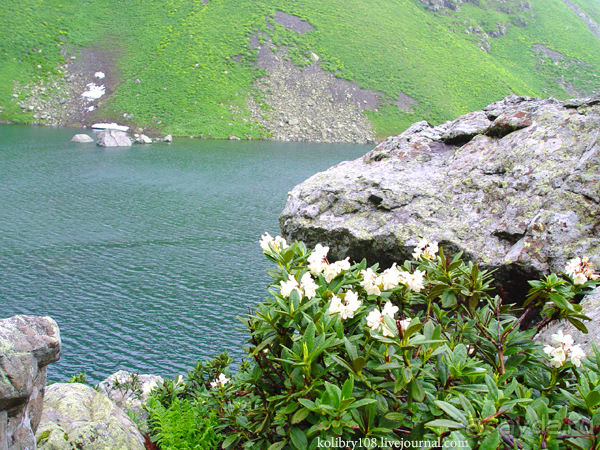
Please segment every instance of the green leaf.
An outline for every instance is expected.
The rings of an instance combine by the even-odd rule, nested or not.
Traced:
[[[291,430],[290,435],[292,443],[297,450],[306,450],[307,446],[307,439],[305,433],[301,429],[297,427],[293,427]]]
[[[367,405],[378,402],[376,401],[378,400],[368,398],[364,398],[355,402],[350,405],[349,409],[353,409],[366,405]]]
[[[457,304],[456,297],[453,291],[449,290],[445,290],[442,295],[441,298],[441,303],[443,308],[447,308],[448,309],[456,307]]]
[[[282,441],[277,443],[275,443],[268,447],[268,450],[281,450],[287,444],[287,440]]]
[[[486,374],[485,378],[485,382],[488,387],[489,393],[494,401],[497,402],[499,398],[499,391],[494,381],[490,376]]]
[[[344,382],[341,393],[342,399],[349,399],[352,395],[353,390],[354,386],[354,379],[352,375],[350,375],[348,379]]]
[[[357,374],[361,374],[360,373],[365,366],[366,364],[366,360],[362,356],[354,359],[352,363],[354,368],[354,370]]]
[[[310,411],[308,408],[301,408],[293,415],[292,420],[292,424],[296,424],[302,421],[309,415]]]
[[[466,428],[466,426],[460,423],[454,421],[443,419],[438,419],[429,422],[425,424],[425,426],[433,428],[437,428],[442,427],[450,429],[455,429]]]
[[[425,392],[419,380],[417,379],[413,379],[409,384],[409,391],[412,397],[412,399],[418,402],[422,402],[424,400],[425,396]]]
[[[396,412],[390,412],[385,415],[385,418],[392,421],[402,421],[406,416],[406,414],[404,414]]]
[[[576,328],[580,331],[586,334],[588,333],[588,330],[584,323],[577,319],[573,317],[569,316],[567,316],[567,320]]]
[[[237,434],[232,434],[225,439],[222,444],[222,449],[226,449],[230,447],[239,437],[239,435]]]
[[[586,396],[585,401],[589,409],[591,410],[599,404],[600,404],[600,392],[593,390]]]
[[[465,426],[468,426],[468,421],[464,413],[452,405],[446,402],[437,400],[433,402],[437,407],[443,410],[447,415],[461,423]]]
[[[500,444],[500,440],[499,431],[497,430],[492,434],[486,437],[481,443],[479,447],[479,450],[497,450]]]

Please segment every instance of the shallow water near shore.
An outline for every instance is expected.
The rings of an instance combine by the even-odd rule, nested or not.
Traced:
[[[365,145],[211,141],[179,138],[170,145],[163,143],[127,148],[103,148],[90,144],[70,144],[71,137],[82,130],[0,125],[0,319],[17,314],[49,315],[56,320],[61,330],[63,348],[61,360],[49,366],[49,380],[62,381],[79,372],[86,372],[90,382],[97,382],[120,369],[170,376],[186,372],[197,360],[210,359],[226,349],[239,361],[246,336],[235,316],[244,314],[266,296],[268,260],[263,256],[258,243],[261,233],[279,234],[278,216],[284,206],[287,192],[310,176],[341,161],[355,159],[373,148]]]

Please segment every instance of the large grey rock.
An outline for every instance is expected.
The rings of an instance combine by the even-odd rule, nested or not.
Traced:
[[[86,134],[76,134],[71,140],[71,142],[78,143],[93,143],[94,141],[95,140],[88,135]]]
[[[132,145],[131,141],[125,132],[114,129],[107,129],[98,133],[97,142],[97,146],[110,147],[126,147]]]
[[[0,321],[0,450],[35,450],[35,433],[41,418],[46,380],[46,366],[60,358],[60,335],[58,327],[54,320],[49,317],[16,316]]]
[[[122,370],[108,377],[98,385],[98,390],[103,393],[113,401],[121,409],[137,418],[136,421],[142,432],[147,433],[148,431],[147,425],[148,413],[143,408],[144,403],[146,402],[152,389],[156,386],[158,382],[163,382],[163,377],[154,375],[135,374]]]
[[[570,334],[573,338],[576,344],[580,344],[585,351],[587,355],[593,355],[592,344],[596,345],[600,351],[600,288],[596,288],[593,294],[586,296],[580,303],[583,308],[582,312],[592,320],[584,322],[588,330],[587,334],[583,333],[577,329],[567,321],[563,320],[558,322],[553,322],[542,330],[536,337],[536,341],[540,342],[547,345],[552,345],[551,336],[561,330],[566,334]]]
[[[117,450],[145,450],[144,440],[134,422],[104,394],[96,391],[92,387],[77,383],[57,383],[47,387],[44,402],[44,408],[41,422],[37,430],[38,450]]]
[[[332,257],[359,260],[366,257],[371,264],[378,261],[385,265],[410,258],[413,247],[422,236],[438,241],[452,252],[463,250],[467,257],[486,267],[499,270],[495,275],[505,289],[521,297],[529,287],[524,281],[552,271],[560,271],[570,257],[587,255],[600,266],[600,105],[597,98],[562,103],[553,99],[542,100],[512,96],[488,106],[481,112],[463,116],[456,121],[433,127],[424,122],[416,123],[405,132],[384,142],[360,159],[342,163],[312,177],[294,188],[280,217],[282,232],[288,238],[302,240],[311,245],[321,242],[330,246]],[[453,144],[466,138],[473,130],[477,131],[467,143]],[[483,115],[490,121],[487,129]]]

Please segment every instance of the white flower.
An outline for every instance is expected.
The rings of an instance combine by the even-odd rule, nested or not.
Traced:
[[[341,309],[343,305],[341,299],[335,295],[332,298],[329,308],[329,314],[334,315],[332,314],[340,313]]]
[[[436,257],[439,250],[438,243],[434,241],[430,242],[424,237],[416,246],[412,255],[415,260],[419,259],[421,256],[425,259],[432,259]]]
[[[560,348],[554,348],[550,354],[552,358],[550,362],[551,365],[556,368],[560,367],[565,364],[566,358],[566,354],[565,350],[559,347]]]
[[[424,287],[424,280],[425,272],[417,270],[412,274],[409,272],[400,272],[400,281],[411,289],[416,292],[420,292]]]
[[[221,387],[225,386],[230,380],[230,379],[226,377],[222,372],[214,381],[210,383],[210,384],[212,388]]]
[[[589,279],[593,280],[597,280],[600,276],[593,271],[592,264],[587,256],[582,259],[577,257],[568,262],[565,267],[564,272],[572,278],[575,285],[582,285],[586,283]]]
[[[336,261],[336,262],[332,264],[328,264],[323,267],[323,273],[325,276],[327,283],[329,283],[339,275],[342,271],[346,271],[350,269],[349,257],[344,260],[340,261]]]
[[[384,290],[388,290],[393,289],[400,283],[401,277],[401,273],[398,269],[395,262],[390,268],[385,270],[381,276],[381,283]]]
[[[308,256],[307,260],[309,264],[309,269],[313,275],[317,275],[323,272],[326,264],[325,260],[330,247],[325,247],[320,244],[317,244],[313,252]]]
[[[358,310],[362,303],[358,298],[358,294],[352,291],[347,291],[345,295],[344,300],[342,300],[337,296],[333,296],[330,305],[329,309],[329,313],[333,315],[334,314],[339,313],[342,320],[353,318],[356,311]]]
[[[308,299],[312,299],[316,294],[316,290],[318,289],[318,285],[314,281],[311,276],[309,272],[306,272],[302,277],[300,283],[300,288],[304,293],[304,294]]]
[[[399,322],[400,327],[403,332],[407,330],[410,325],[412,319],[408,318],[400,321]]]
[[[387,315],[393,318],[395,317],[395,315],[399,310],[398,306],[393,305],[390,301],[387,301],[382,311],[382,315]]]
[[[280,236],[276,236],[275,238],[271,237],[269,233],[265,233],[265,234],[261,236],[260,245],[264,252],[268,252],[272,251],[272,248],[278,251],[288,248],[287,242]]]
[[[568,351],[570,347],[574,344],[574,340],[571,335],[567,334],[565,335],[561,329],[555,334],[551,335],[551,342],[556,345],[559,345],[567,351]]]
[[[368,326],[374,331],[378,331],[382,328],[382,333],[384,337],[393,337],[394,335],[393,331],[389,329],[384,320],[384,316],[387,315],[393,318],[399,309],[397,306],[392,305],[392,303],[388,301],[384,306],[383,310],[381,311],[377,308],[370,312],[366,318]],[[410,323],[410,319],[407,319],[409,325]],[[405,322],[401,320],[401,327],[403,322]]]
[[[374,271],[370,268],[361,271],[363,279],[360,283],[365,289],[368,295],[380,295],[381,291],[379,286],[381,283],[381,277],[377,277]]]
[[[582,285],[586,283],[587,279],[587,277],[582,273],[578,273],[574,275],[573,279],[573,283],[576,285]]]
[[[380,310],[376,308],[368,314],[366,318],[368,326],[375,331],[377,331],[381,326],[383,322],[383,315]]]
[[[574,277],[576,273],[580,270],[581,266],[581,259],[578,257],[575,258],[570,260],[565,267],[564,272],[568,275],[572,277]]]
[[[551,336],[551,342],[558,347],[547,345],[544,348],[544,352],[551,357],[550,363],[553,367],[558,368],[564,365],[568,356],[570,357],[571,361],[575,366],[580,367],[581,365],[581,359],[585,357],[586,355],[584,351],[579,344],[573,345],[574,341],[571,335],[565,334],[560,330]]]
[[[586,357],[586,354],[580,345],[579,344],[571,347],[569,355],[572,363],[577,367],[581,367],[581,359]]]
[[[281,288],[280,289],[281,294],[284,298],[288,298],[291,294],[291,292],[295,289],[297,290],[299,295],[300,295],[301,297],[302,293],[300,290],[298,282],[297,282],[293,276],[289,275],[288,276],[288,281],[284,282],[285,281],[280,281]]]

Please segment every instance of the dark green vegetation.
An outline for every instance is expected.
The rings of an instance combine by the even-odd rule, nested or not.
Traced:
[[[123,114],[134,114],[129,123],[165,133],[222,138],[232,135],[258,137],[268,133],[251,120],[245,101],[252,93],[254,81],[265,74],[255,67],[256,51],[250,47],[250,37],[257,32],[270,36],[276,45],[289,46],[291,59],[298,64],[307,64],[311,50],[320,57],[319,64],[340,77],[356,81],[363,88],[384,93],[384,104],[368,114],[380,137],[397,133],[421,118],[436,124],[484,106],[512,92],[521,95],[566,97],[598,91],[600,87],[600,39],[560,0],[532,0],[528,2],[488,0],[459,4],[459,11],[429,6],[418,0],[329,1],[315,0],[290,1],[278,0],[212,0],[207,4],[200,0],[92,0],[85,2],[70,0],[26,0],[0,3],[0,110],[0,120],[28,123],[35,121],[33,111],[23,111],[12,97],[15,79],[23,84],[64,78],[57,69],[71,55],[78,56],[87,48],[113,62],[115,75],[111,86],[112,96],[103,102],[90,120],[123,120]],[[301,34],[287,29],[273,20],[277,9],[309,21],[315,30]],[[419,101],[410,112],[403,112],[391,103],[401,92]],[[573,0],[592,18],[599,21],[600,9],[597,0]],[[535,44],[561,54],[564,59],[557,60],[534,51]],[[532,6],[523,10],[522,2]]]
[[[273,278],[268,297],[254,312],[240,319],[250,331],[246,358],[233,377],[227,368],[228,358],[222,355],[207,364],[199,364],[182,379],[166,380],[155,388],[146,407],[152,414],[159,403],[164,409],[179,410],[184,402],[206,413],[194,432],[220,431],[221,448],[240,450],[313,450],[326,447],[389,450],[395,448],[435,448],[465,448],[473,450],[599,449],[600,441],[600,349],[594,346],[587,353],[560,329],[545,348],[532,338],[547,324],[563,319],[587,333],[582,307],[573,300],[592,291],[600,282],[585,258],[571,260],[560,275],[553,274],[529,283],[531,288],[521,309],[492,294],[493,274],[461,259],[460,253],[451,258],[433,243],[420,243],[411,260],[380,272],[376,264],[367,271],[365,259],[360,264],[326,263],[327,248],[309,250],[301,243],[287,244],[270,240],[264,254],[278,266],[269,271]],[[525,318],[538,308],[542,321],[529,329],[522,328]],[[153,423],[153,439],[162,442],[164,431]],[[334,445],[340,441],[358,444]]]

